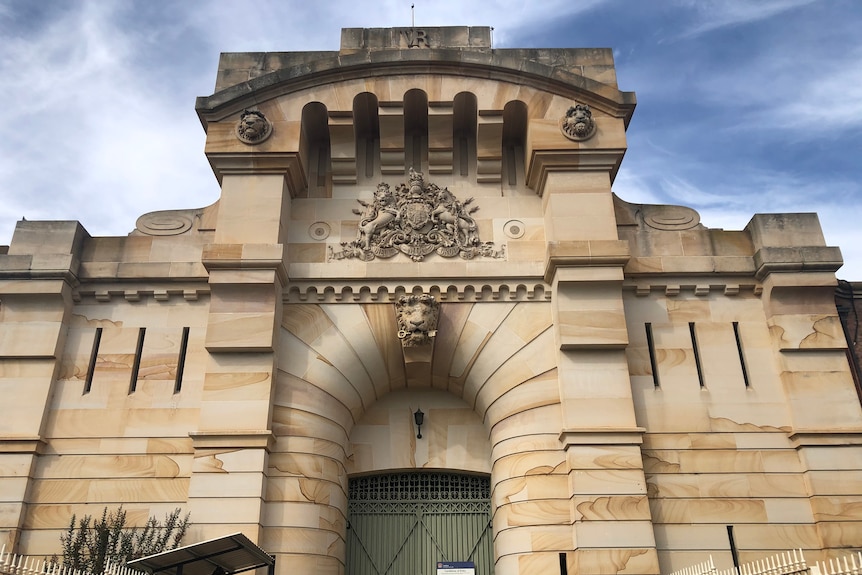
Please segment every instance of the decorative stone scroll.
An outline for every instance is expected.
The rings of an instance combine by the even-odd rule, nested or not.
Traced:
[[[257,110],[244,110],[241,115],[236,127],[236,135],[239,140],[245,144],[254,145],[258,144],[269,138],[273,131],[272,124],[263,113]]]
[[[197,219],[201,217],[204,208],[196,209],[166,210],[151,212],[140,216],[136,222],[136,230],[146,235],[159,236],[163,236],[180,235],[192,229]]]
[[[367,262],[376,258],[390,258],[399,253],[404,253],[416,262],[422,261],[426,256],[434,252],[443,257],[449,258],[459,256],[464,259],[471,259],[477,256],[504,258],[504,251],[495,249],[493,242],[482,242],[479,237],[477,224],[472,216],[479,208],[472,205],[473,197],[461,202],[447,189],[424,181],[423,173],[409,170],[409,185],[400,184],[393,191],[387,183],[379,183],[371,203],[358,199],[364,210],[354,209],[353,212],[361,217],[357,237],[354,241],[340,243],[343,249],[338,252],[330,250],[330,259],[357,258]]]
[[[669,205],[647,205],[640,206],[640,210],[644,223],[653,229],[669,231],[678,231],[692,229],[699,227],[700,221],[700,216],[698,212],[691,208],[685,206]]]
[[[592,117],[592,113],[588,105],[576,104],[569,108],[566,114],[560,121],[561,130],[564,136],[573,141],[582,141],[591,138],[596,132],[596,123]]]
[[[396,303],[396,317],[399,329],[398,337],[402,342],[402,347],[409,347],[425,345],[432,342],[432,338],[436,336],[439,316],[439,303],[433,296],[426,294],[416,295],[402,295]]]

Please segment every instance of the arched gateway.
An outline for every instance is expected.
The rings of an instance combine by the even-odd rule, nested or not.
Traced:
[[[728,526],[734,526],[743,562],[792,546],[822,553],[857,545],[862,519],[858,482],[862,418],[831,293],[841,254],[825,244],[815,214],[756,215],[743,231],[708,230],[689,207],[628,204],[610,191],[624,154],[635,94],[618,90],[611,49],[501,49],[490,46],[490,28],[344,29],[340,51],[221,54],[215,93],[196,102],[207,135],[206,154],[220,185],[220,198],[207,208],[146,213],[128,238],[92,238],[78,222],[19,222],[11,246],[0,251],[0,541],[16,552],[51,556],[71,513],[90,514],[120,502],[135,521],[181,506],[192,513],[191,543],[241,532],[275,557],[277,575],[431,574],[440,560],[476,560],[477,573],[503,575],[652,575],[713,556],[720,567],[729,567]]]

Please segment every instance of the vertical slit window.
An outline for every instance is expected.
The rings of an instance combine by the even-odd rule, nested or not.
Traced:
[[[750,383],[743,351],[739,330],[739,322],[733,322],[733,329],[742,373],[744,384],[746,388],[750,387]]]
[[[691,338],[693,353],[695,361],[699,384],[702,389],[705,385],[702,368],[698,345],[697,340],[695,326],[695,322],[689,322],[689,327]]]
[[[733,525],[726,525],[729,542],[729,545],[731,550],[733,563],[738,573],[740,564],[739,563],[739,559],[737,547],[735,541],[733,529]]]
[[[142,354],[146,329],[142,327],[139,330],[136,349],[133,363],[131,373],[129,389],[129,394],[134,393],[135,392],[140,368]]]
[[[560,573],[562,575],[568,575],[566,557],[566,553],[560,551],[559,555]]]
[[[651,323],[646,323],[645,326],[646,336],[651,370],[654,386],[655,388],[659,388],[660,386],[654,342],[652,327]]]
[[[84,389],[83,393],[86,394],[91,391],[95,367],[97,362],[101,336],[103,328],[100,327],[96,329],[86,376]]]
[[[184,370],[184,366],[186,359],[190,327],[184,327],[183,330],[177,364],[175,384],[174,389],[174,393],[179,393],[181,390]]]

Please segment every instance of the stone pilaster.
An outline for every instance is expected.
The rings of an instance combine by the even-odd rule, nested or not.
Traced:
[[[428,110],[428,173],[433,174],[451,174],[453,170],[453,102],[430,102]]]
[[[850,547],[862,526],[862,513],[858,508],[858,498],[847,494],[860,492],[859,463],[862,452],[862,414],[847,358],[846,342],[834,302],[835,272],[842,264],[839,248],[826,246],[816,214],[755,215],[747,227],[754,241],[756,273],[763,285],[762,301],[780,364],[780,374],[793,424],[789,437],[797,449],[803,466],[813,514],[824,550]]]
[[[477,183],[491,183],[500,182],[502,178],[502,146],[503,124],[503,112],[499,110],[480,110],[478,115],[477,134]]]
[[[625,149],[601,149],[601,142],[592,142],[589,149],[562,150],[549,148],[560,136],[545,125],[534,126],[531,161],[527,172],[528,184],[542,197],[548,246],[544,281],[551,284],[562,416],[559,439],[565,452],[572,543],[564,558],[569,573],[585,574],[616,572],[651,574],[660,572],[647,496],[641,449],[643,429],[637,425],[625,351],[628,341],[622,293],[623,268],[630,256],[627,242],[619,241],[610,183]],[[559,568],[550,556],[542,564],[548,569]]]
[[[637,426],[625,352],[628,341],[622,297],[623,266],[628,259],[628,245],[621,240],[556,241],[549,246],[546,280],[553,286],[554,296],[553,310],[559,348],[559,377],[563,427],[559,438],[565,449],[574,547],[566,556],[569,573],[605,573],[611,564],[615,570],[636,573],[658,573],[658,565],[640,446],[644,429]]]
[[[296,181],[297,162],[294,154],[247,156],[210,154],[210,160],[221,180],[222,190],[213,244],[205,246],[201,260],[208,271],[211,296],[205,345],[209,355],[202,396],[198,429],[190,433],[195,446],[195,464],[189,487],[189,507],[194,519],[195,538],[203,539],[239,530],[256,542],[261,541],[269,454],[274,442],[272,431],[272,411],[277,362],[275,347],[281,316],[281,296],[286,282],[284,245],[291,197],[302,185]]]
[[[329,112],[329,125],[331,156],[332,175],[333,185],[348,185],[357,184],[356,141],[353,114],[349,112]]]
[[[39,456],[45,444],[44,431],[53,385],[59,369],[72,308],[71,290],[75,284],[81,247],[88,234],[78,222],[23,222],[18,222],[8,254],[0,256],[0,379],[0,494],[0,544],[14,551],[26,512],[27,491]]]
[[[383,175],[402,175],[406,172],[405,163],[404,130],[404,109],[403,102],[380,102],[378,113],[380,134],[380,170]]]

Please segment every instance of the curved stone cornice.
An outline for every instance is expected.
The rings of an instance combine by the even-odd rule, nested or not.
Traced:
[[[627,127],[636,105],[635,93],[619,91],[614,87],[580,75],[518,56],[506,50],[480,52],[445,49],[408,50],[363,51],[351,54],[337,54],[301,65],[284,68],[232,86],[209,96],[196,98],[196,110],[205,129],[210,121],[219,121],[244,109],[283,95],[322,85],[361,78],[388,76],[406,74],[446,74],[503,81],[527,85],[587,104],[613,116],[623,118]]]

